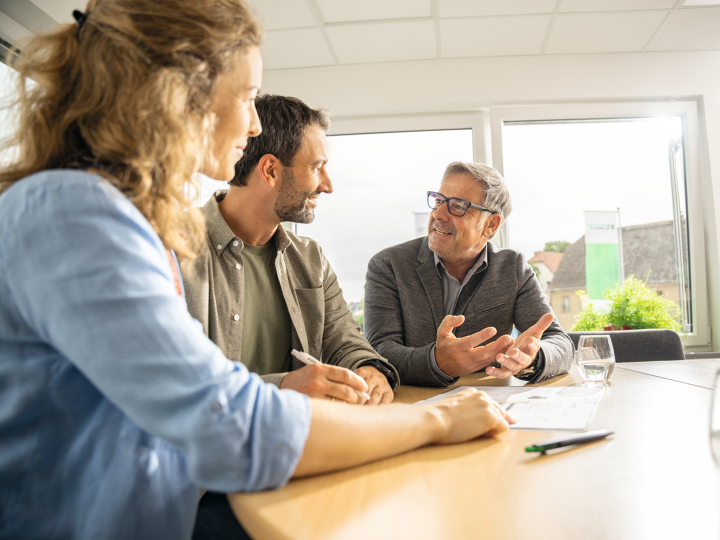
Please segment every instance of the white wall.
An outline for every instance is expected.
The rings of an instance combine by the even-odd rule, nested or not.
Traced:
[[[506,105],[667,99],[672,98],[697,98],[700,109],[700,139],[701,143],[706,252],[713,340],[713,350],[720,350],[720,264],[717,241],[719,236],[717,212],[720,207],[720,74],[720,52],[679,52],[675,53],[651,53],[452,59],[267,71],[264,75],[263,92],[297,96],[313,106],[325,106],[337,118],[475,111]]]

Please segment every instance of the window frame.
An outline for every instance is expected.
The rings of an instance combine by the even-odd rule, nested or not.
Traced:
[[[384,133],[451,130],[472,129],[473,158],[475,162],[485,163],[492,166],[492,154],[490,117],[487,110],[478,111],[446,113],[406,115],[371,116],[365,117],[346,117],[332,118],[328,136],[339,135],[354,135]],[[500,247],[507,247],[505,228],[503,225],[492,241]]]
[[[504,122],[532,121],[597,120],[669,117],[674,116],[682,118],[687,202],[690,260],[690,268],[693,332],[681,334],[686,351],[710,351],[711,340],[704,226],[705,216],[703,201],[703,180],[701,170],[698,102],[692,98],[687,100],[596,103],[581,103],[521,106],[510,106],[494,107],[489,110],[492,154],[492,166],[504,175],[502,137]],[[509,239],[509,231],[505,231],[505,242]]]

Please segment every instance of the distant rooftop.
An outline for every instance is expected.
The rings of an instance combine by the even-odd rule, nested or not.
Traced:
[[[660,222],[622,227],[622,236],[625,277],[634,274],[636,278],[651,284],[677,282],[677,274],[673,220]],[[584,289],[586,285],[585,258],[585,236],[567,247],[548,289]]]
[[[544,263],[547,268],[554,274],[555,274],[562,258],[563,258],[563,253],[552,252],[546,251],[537,252],[528,262],[531,263]]]

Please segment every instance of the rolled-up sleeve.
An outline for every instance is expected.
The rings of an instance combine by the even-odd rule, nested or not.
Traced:
[[[13,230],[0,238],[0,259],[15,302],[24,319],[46,343],[65,357],[115,406],[141,428],[176,445],[186,457],[190,477],[198,485],[218,491],[251,491],[279,487],[289,480],[301,456],[309,430],[311,413],[308,397],[264,383],[243,366],[227,360],[188,313],[184,300],[177,294],[168,256],[154,230],[128,199],[100,177],[82,172],[68,172],[61,182],[25,180],[2,196],[16,198],[12,212],[2,218],[4,231]]]

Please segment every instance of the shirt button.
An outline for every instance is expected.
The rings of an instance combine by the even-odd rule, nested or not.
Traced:
[[[234,241],[233,242],[233,246],[237,247],[239,244],[240,243],[236,240]]]
[[[220,250],[222,249],[222,245],[217,245],[217,249]]]
[[[211,408],[213,412],[218,413],[220,413],[224,411],[226,403],[225,400],[221,398],[216,400],[211,404]]]
[[[236,265],[236,269],[241,269],[241,266],[238,262]]]
[[[233,317],[234,320],[237,321],[238,321],[240,317],[239,314],[235,314]]]

